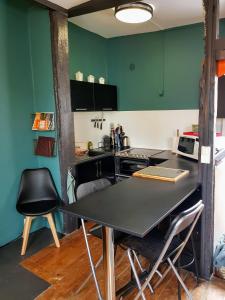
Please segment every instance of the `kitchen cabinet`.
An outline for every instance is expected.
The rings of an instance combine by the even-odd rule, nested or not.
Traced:
[[[80,81],[72,80],[70,81],[71,95],[71,105],[72,111],[94,111],[94,88],[93,83],[86,82]]]
[[[84,183],[92,181],[103,178],[108,178],[113,185],[116,181],[115,174],[115,164],[114,157],[113,155],[109,155],[104,157],[92,159],[87,161],[76,164],[73,169],[72,174],[74,176],[75,180],[75,197],[78,186]],[[74,221],[75,228],[79,228],[81,223],[79,218],[73,218],[73,223]]]
[[[117,87],[112,85],[94,83],[72,80],[70,81],[71,93],[71,105],[72,111],[113,111],[117,110]]]
[[[221,76],[223,77],[218,78],[218,99],[217,116],[219,118],[225,118],[225,76]]]
[[[94,86],[94,96],[95,110],[98,111],[113,111],[117,110],[117,87],[112,85],[106,85],[95,83]]]
[[[80,163],[75,166],[75,173],[76,187],[83,183],[96,180],[102,178],[107,178],[114,183],[115,181],[115,167],[114,156],[108,156],[102,158],[90,160],[90,161]]]

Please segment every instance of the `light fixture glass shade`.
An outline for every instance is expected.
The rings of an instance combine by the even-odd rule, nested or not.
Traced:
[[[115,8],[115,17],[120,21],[127,23],[133,23],[133,24],[146,22],[147,21],[151,19],[153,15],[153,9],[151,5],[144,3],[140,2],[137,2],[133,3],[119,6]]]

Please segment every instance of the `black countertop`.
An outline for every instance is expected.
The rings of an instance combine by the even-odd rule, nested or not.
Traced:
[[[218,151],[218,153],[216,153],[215,158],[215,162],[216,166],[223,162],[223,161],[225,157],[225,149],[221,149],[223,150]]]
[[[118,230],[124,232],[141,237],[145,235],[198,188],[198,166],[197,162],[192,161],[177,157],[169,152],[163,154],[171,158],[160,165],[163,166],[173,168],[187,169],[191,171],[188,176],[174,183],[157,180],[143,179],[132,177],[108,188],[102,191],[95,193],[84,198],[76,203],[63,207],[62,210],[68,213]]]
[[[106,151],[105,153],[97,155],[98,156],[90,156],[87,154],[80,156],[75,155],[73,163],[76,165],[77,164],[84,163],[90,161],[96,160],[106,157],[114,155],[116,153],[113,151],[108,151],[108,152]]]

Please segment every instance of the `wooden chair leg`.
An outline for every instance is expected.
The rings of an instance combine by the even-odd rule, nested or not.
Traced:
[[[23,242],[22,246],[21,255],[25,255],[27,246],[28,239],[31,225],[32,221],[33,218],[28,216],[26,216],[24,225],[23,238]]]
[[[51,213],[48,214],[44,216],[48,219],[48,223],[49,223],[52,234],[57,248],[61,247],[60,246],[59,240],[57,234],[54,221]]]

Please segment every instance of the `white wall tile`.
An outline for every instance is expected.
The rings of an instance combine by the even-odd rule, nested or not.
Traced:
[[[110,129],[110,123],[118,124],[122,125],[125,132],[129,137],[131,147],[138,147],[162,149],[172,149],[172,139],[176,134],[176,130],[179,129],[181,134],[184,131],[191,131],[192,124],[198,124],[198,110],[162,110],[160,111],[128,111],[104,112],[104,117],[106,120],[103,125],[103,130],[92,127],[95,125],[90,121],[97,116],[101,118],[101,113],[91,112],[78,112],[74,113],[75,139],[76,142],[83,142],[87,143],[90,139],[96,148],[99,142],[102,140],[103,135],[109,135]]]

